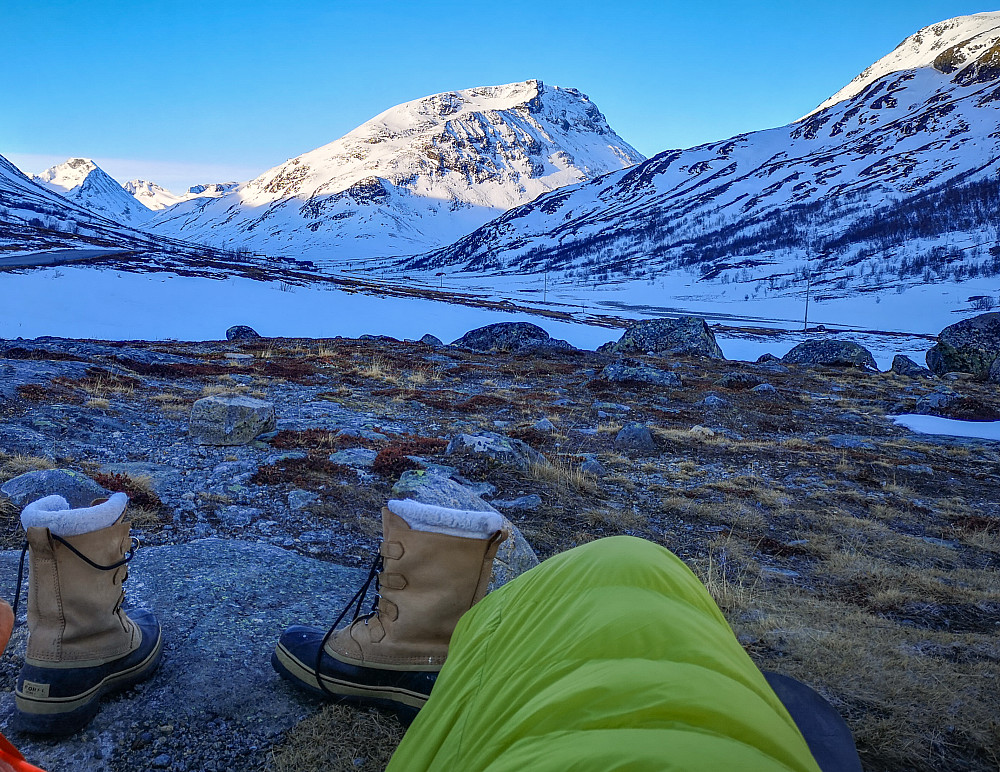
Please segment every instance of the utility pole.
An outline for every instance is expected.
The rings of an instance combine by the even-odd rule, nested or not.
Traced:
[[[544,274],[544,279],[543,298],[543,302],[546,302],[547,298],[547,270]]]
[[[804,325],[803,330],[804,332],[808,330],[808,316],[811,282],[811,271],[808,267],[806,271],[807,287],[805,305]]]

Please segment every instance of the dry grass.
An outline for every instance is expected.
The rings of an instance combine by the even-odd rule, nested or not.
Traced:
[[[329,705],[315,715],[304,720],[289,732],[282,743],[275,748],[265,769],[269,772],[304,772],[308,770],[323,770],[327,772],[381,772],[387,765],[405,730],[401,723],[394,716],[371,709],[360,709],[345,705]]]
[[[539,482],[547,483],[558,489],[570,490],[587,494],[594,494],[598,492],[599,488],[593,475],[583,472],[579,461],[574,456],[553,456],[551,460],[532,462],[525,474],[527,478]]]
[[[48,459],[39,457],[16,454],[8,454],[0,452],[0,483],[28,472],[56,468],[56,464]]]
[[[96,398],[96,397],[88,400],[85,404],[85,406],[92,409],[105,410],[105,411],[110,409],[110,401],[105,398]]]

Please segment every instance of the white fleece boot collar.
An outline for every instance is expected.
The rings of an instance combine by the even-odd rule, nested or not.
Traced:
[[[62,496],[52,495],[36,500],[23,509],[21,516],[21,522],[26,531],[30,527],[47,527],[53,534],[64,537],[76,536],[103,529],[114,524],[122,516],[128,501],[127,494],[119,492],[114,494],[105,502],[86,508],[70,509],[68,502]]]
[[[490,512],[452,509],[406,499],[407,500],[390,500],[387,505],[389,510],[406,521],[412,529],[468,538],[485,539],[504,528],[505,518],[497,512]]]

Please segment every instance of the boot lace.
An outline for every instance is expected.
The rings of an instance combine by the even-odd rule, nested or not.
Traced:
[[[74,554],[93,568],[104,571],[114,570],[130,562],[141,544],[136,537],[131,537],[131,544],[130,549],[126,551],[122,559],[108,566],[101,565],[92,560],[77,549],[65,539],[55,534],[51,534],[52,538],[65,546]],[[12,609],[16,621],[24,575],[25,558],[29,549],[29,544],[26,540],[22,546],[19,564],[14,601]],[[124,589],[118,605],[120,607],[124,599]],[[128,578],[126,573],[123,583]]]
[[[361,619],[361,609],[364,604],[369,589],[372,583],[375,582],[375,596],[371,611],[364,616],[366,625],[369,619],[379,614],[378,603],[380,599],[378,577],[383,568],[383,559],[380,548],[378,549],[366,579],[362,586],[347,603],[323,638],[317,652],[315,666],[316,678],[320,688],[326,695],[337,696],[327,688],[322,679],[320,669],[323,655],[326,644],[354,605],[353,619]]]

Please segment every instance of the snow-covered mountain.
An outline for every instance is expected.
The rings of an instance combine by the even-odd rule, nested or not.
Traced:
[[[160,257],[182,255],[208,255],[214,259],[223,257],[199,246],[149,234],[99,213],[65,195],[56,193],[50,186],[32,180],[0,155],[0,257],[36,252],[67,249],[80,250],[111,250],[143,254],[154,262]],[[54,173],[53,178],[68,182],[67,177]],[[93,175],[92,169],[85,176],[89,180]],[[142,207],[132,199],[132,206]]]
[[[285,162],[215,200],[193,199],[156,215],[150,226],[155,232],[226,247],[243,247],[270,254],[341,260],[387,255],[409,255],[449,243],[509,209],[557,188],[634,165],[644,158],[613,132],[596,106],[581,92],[532,81],[439,94],[393,107],[338,140]]]
[[[708,293],[734,281],[776,292],[798,292],[818,276],[829,293],[899,282],[1000,274],[996,224],[1000,217],[1000,11],[956,18],[920,30],[808,115],[788,125],[683,150],[669,150],[633,168],[549,193],[514,209],[448,247],[402,263],[407,269],[453,267],[491,272],[561,271],[567,279],[653,278],[674,270],[694,275]]]
[[[238,182],[217,183],[191,186],[185,194],[176,194],[153,182],[139,179],[135,179],[125,183],[123,187],[126,191],[147,208],[153,211],[157,211],[168,208],[176,204],[199,197],[219,197],[239,186]]]
[[[33,181],[49,189],[91,211],[116,222],[135,227],[142,227],[151,216],[150,211],[135,200],[124,188],[89,159],[71,158],[32,177]]]

